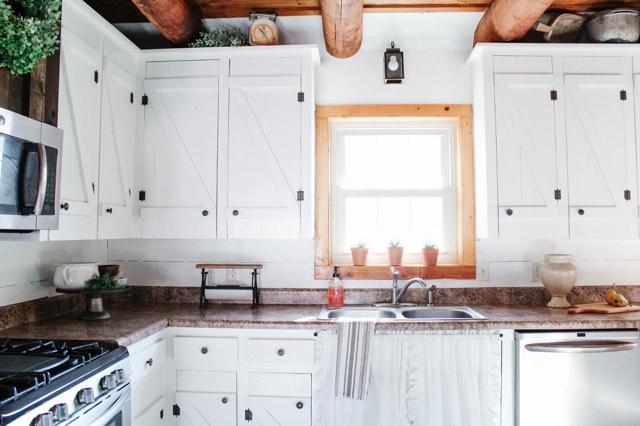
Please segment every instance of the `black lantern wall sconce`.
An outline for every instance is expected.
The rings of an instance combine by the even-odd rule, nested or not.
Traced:
[[[384,84],[402,84],[404,77],[404,67],[403,54],[399,48],[395,48],[394,42],[391,42],[391,48],[387,48],[384,54]]]

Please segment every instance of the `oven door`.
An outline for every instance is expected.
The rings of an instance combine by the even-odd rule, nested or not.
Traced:
[[[129,383],[116,389],[115,389],[106,396],[100,396],[101,404],[94,404],[90,409],[83,412],[78,416],[71,419],[64,425],[83,426],[131,426],[131,388]]]

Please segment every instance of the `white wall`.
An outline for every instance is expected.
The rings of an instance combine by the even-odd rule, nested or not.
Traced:
[[[107,258],[107,241],[41,242],[37,240],[38,232],[30,235],[10,236],[0,236],[0,300],[0,306],[8,305],[50,296],[57,295],[51,282],[55,263],[82,262],[105,262]]]

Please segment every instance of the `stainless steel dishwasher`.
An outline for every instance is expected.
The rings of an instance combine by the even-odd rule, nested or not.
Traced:
[[[539,425],[550,426],[554,425],[571,426],[640,425],[640,351],[638,347],[639,333],[635,330],[537,332],[521,331],[515,333],[516,343],[516,424],[520,426]]]

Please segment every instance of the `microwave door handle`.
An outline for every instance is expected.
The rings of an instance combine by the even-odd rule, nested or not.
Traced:
[[[562,353],[592,353],[613,352],[633,350],[637,347],[637,344],[633,342],[623,341],[604,341],[600,342],[596,341],[585,341],[581,342],[563,342],[543,343],[529,344],[525,345],[525,349],[531,352]]]
[[[38,142],[37,146],[38,150],[39,166],[39,173],[38,186],[34,208],[34,212],[37,216],[41,214],[44,206],[47,184],[47,159],[46,148],[44,144]]]

